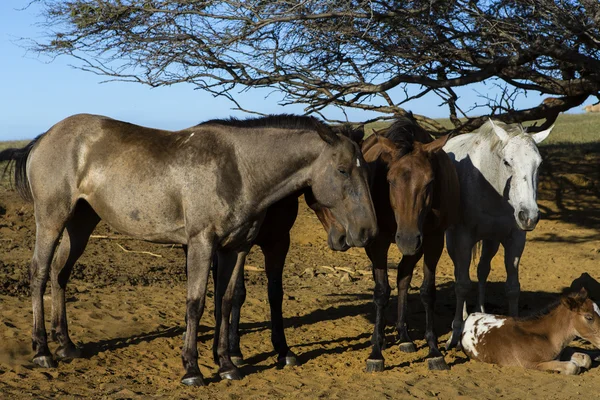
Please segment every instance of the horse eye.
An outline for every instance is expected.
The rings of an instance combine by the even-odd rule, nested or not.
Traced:
[[[585,315],[585,318],[586,320],[591,322],[592,320],[593,322],[593,316],[589,315]]]
[[[509,162],[507,160],[503,160],[505,166],[510,167],[511,166]]]
[[[346,176],[348,176],[348,172],[344,169],[343,168],[339,168],[338,171],[339,172],[343,175]]]

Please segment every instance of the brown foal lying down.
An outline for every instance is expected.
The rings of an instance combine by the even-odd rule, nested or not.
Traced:
[[[575,352],[569,361],[557,361],[558,356],[575,337],[581,337],[600,349],[600,307],[589,298],[585,288],[577,292],[563,295],[558,302],[539,315],[525,318],[516,318],[480,313],[472,313],[465,321],[461,341],[464,352],[471,358],[481,361],[506,366],[520,366],[531,369],[558,371],[570,375],[578,374],[581,368],[590,368],[591,362],[589,355]]]

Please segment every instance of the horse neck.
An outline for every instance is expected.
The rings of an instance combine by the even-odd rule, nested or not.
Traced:
[[[572,321],[572,314],[564,305],[560,304],[546,315],[534,320],[519,321],[518,324],[524,331],[538,336],[547,338],[549,343],[549,347],[553,352],[556,357],[576,336]]]
[[[327,144],[315,133],[300,134],[290,129],[290,132],[276,132],[268,134],[267,138],[257,137],[248,134],[236,143],[236,151],[239,157],[240,167],[249,179],[247,179],[249,187],[244,189],[251,192],[255,209],[261,210],[291,194],[309,186],[313,165]],[[266,146],[260,143],[269,143]]]

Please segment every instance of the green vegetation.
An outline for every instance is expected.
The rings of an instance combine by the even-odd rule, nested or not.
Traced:
[[[558,144],[578,144],[600,142],[600,113],[586,113],[584,114],[564,114],[560,115],[551,134],[547,140],[542,143],[543,146]],[[368,136],[372,133],[373,129],[381,129],[389,125],[389,122],[376,122],[367,125],[366,131]],[[452,126],[448,119],[438,119],[437,121],[443,125],[448,127]]]

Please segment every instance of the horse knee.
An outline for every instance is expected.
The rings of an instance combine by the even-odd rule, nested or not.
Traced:
[[[377,284],[374,290],[374,294],[373,298],[375,303],[378,307],[384,307],[388,303],[391,290],[390,286],[388,285],[383,286],[384,285]]]

